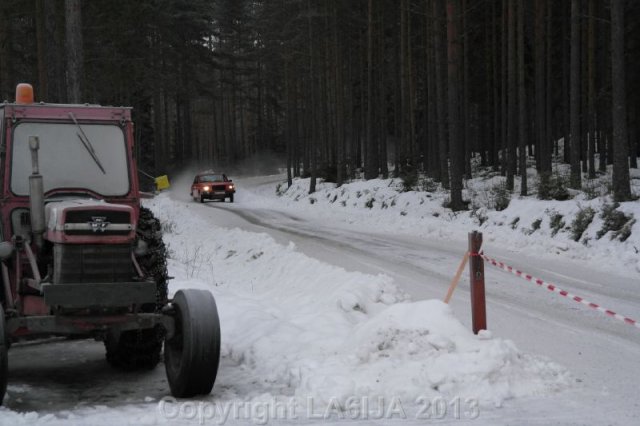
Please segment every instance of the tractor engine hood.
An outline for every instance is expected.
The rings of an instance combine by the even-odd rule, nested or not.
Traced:
[[[45,207],[45,216],[47,227],[45,234],[45,239],[53,243],[80,244],[124,244],[132,242],[135,238],[137,216],[131,206],[119,204],[113,204],[100,200],[79,199],[75,200],[56,201],[48,202]]]

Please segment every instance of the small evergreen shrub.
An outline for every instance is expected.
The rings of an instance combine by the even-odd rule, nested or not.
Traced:
[[[516,229],[518,224],[520,220],[520,218],[519,217],[515,217],[510,224],[511,228],[515,230]]]
[[[437,182],[431,178],[426,178],[423,182],[422,187],[423,191],[428,192],[436,192],[438,188],[439,187]]]
[[[470,213],[470,217],[475,217],[478,221],[478,225],[481,226],[488,220],[488,218],[483,209],[477,208],[479,207],[474,207],[471,211]],[[437,213],[432,214],[437,217]]]
[[[414,171],[403,173],[400,176],[402,180],[402,192],[408,192],[414,190],[418,182],[418,174]]]
[[[541,217],[540,219],[536,219],[533,223],[532,221],[531,227],[532,233],[540,229],[542,221]]]
[[[600,191],[600,187],[599,183],[597,179],[587,179],[583,184],[582,189],[587,199],[591,200],[596,198],[601,195]]]
[[[557,200],[562,201],[570,199],[570,195],[567,189],[568,185],[568,179],[559,174],[553,174],[555,175],[541,176],[538,186],[538,198],[544,200]]]
[[[507,189],[506,182],[501,182],[492,187],[490,192],[491,194],[490,200],[493,208],[498,211],[502,211],[506,209],[509,205],[511,197],[511,192]]]
[[[610,240],[617,239],[623,242],[627,240],[631,234],[631,229],[635,221],[632,214],[628,216],[616,209],[619,207],[619,203],[614,203],[612,204],[605,204],[600,215],[601,219],[603,219],[603,224],[602,229],[597,232],[596,238],[600,239],[601,238],[610,231],[612,231]]]
[[[374,198],[370,198],[365,204],[366,207],[370,209],[372,209],[374,204],[375,200]]]
[[[587,207],[580,210],[576,215],[571,225],[571,236],[574,241],[579,241],[582,236],[595,217],[595,211],[591,207]]]
[[[550,217],[550,227],[552,231],[551,235],[554,236],[565,226],[565,223],[561,214],[556,212],[557,213],[553,213]]]
[[[531,225],[530,229],[523,229],[523,233],[526,235],[531,235],[541,227],[542,219],[539,218],[532,222]]]
[[[614,233],[613,237],[618,239],[619,241],[623,242],[627,240],[631,235],[632,231],[631,230],[636,221],[635,219],[630,219],[620,230]]]

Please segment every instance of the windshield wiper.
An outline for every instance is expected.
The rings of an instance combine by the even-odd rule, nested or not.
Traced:
[[[91,156],[95,162],[102,172],[103,174],[107,174],[99,159],[89,139],[78,122],[76,118],[72,112],[69,112],[69,115],[79,130],[79,133],[76,133],[78,137],[87,151]]]

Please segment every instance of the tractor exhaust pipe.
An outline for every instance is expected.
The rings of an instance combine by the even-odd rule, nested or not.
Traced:
[[[43,234],[46,229],[45,224],[44,192],[43,183],[43,178],[39,171],[38,151],[39,149],[39,140],[38,136],[29,136],[29,147],[31,152],[32,164],[32,173],[29,177],[30,205],[30,214],[31,228],[34,242],[38,248],[42,248],[43,244]]]

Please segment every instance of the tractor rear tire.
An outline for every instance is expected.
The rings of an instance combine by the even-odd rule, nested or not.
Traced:
[[[2,305],[0,305],[0,405],[2,405],[5,394],[6,393],[8,376],[8,341],[6,333],[5,321],[5,317],[4,312]]]
[[[107,360],[112,366],[127,371],[152,369],[159,363],[164,335],[161,329],[153,328],[152,329],[134,330],[122,332],[119,336],[110,333],[106,336],[105,343]],[[148,208],[141,207],[137,230],[139,238],[147,244],[147,254],[136,258],[147,279],[153,279],[156,284],[156,303],[141,306],[140,312],[160,312],[167,302],[168,275],[166,258],[167,254],[166,247],[162,239],[162,228],[159,221]]]
[[[208,291],[191,289],[177,291],[173,300],[173,304],[175,315],[175,332],[171,339],[165,340],[165,348],[164,357],[166,372],[172,395],[177,398],[186,398],[210,393],[214,385],[218,370],[220,355],[220,331],[219,318],[214,297]]]

